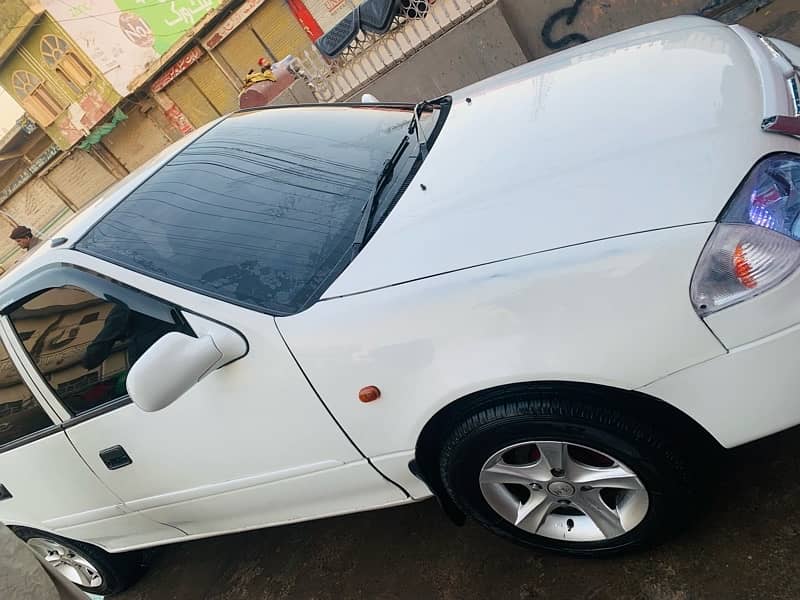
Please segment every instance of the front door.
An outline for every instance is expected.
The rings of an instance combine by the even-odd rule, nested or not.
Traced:
[[[165,537],[181,537],[181,532],[173,528],[149,521],[141,516],[126,513],[120,502],[91,471],[75,450],[61,428],[58,416],[21,374],[8,352],[4,341],[0,341],[0,522],[51,531],[103,545],[110,531],[122,544],[131,545],[146,543]]]
[[[191,535],[221,533],[404,502],[406,494],[380,476],[351,443],[321,403],[290,354],[271,317],[174,287],[72,251],[74,265],[57,264],[28,279],[5,308],[6,324],[22,358],[46,398],[63,414],[65,434],[94,472],[124,502],[127,509]],[[170,330],[192,334],[211,319],[242,334],[248,343],[246,356],[208,375],[173,404],[157,412],[144,413],[127,397],[125,381],[129,369],[155,341]],[[154,380],[166,375],[162,372],[152,372]],[[130,282],[134,288],[109,279]]]

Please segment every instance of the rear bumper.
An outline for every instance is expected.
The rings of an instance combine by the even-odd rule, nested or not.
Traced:
[[[733,447],[800,424],[800,369],[797,364],[800,351],[800,324],[752,343],[735,348],[726,354],[683,370],[643,387],[640,391],[661,399],[680,409],[704,427],[725,447]]]

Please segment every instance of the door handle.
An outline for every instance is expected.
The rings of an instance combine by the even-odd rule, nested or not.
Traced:
[[[0,501],[9,499],[13,497],[12,495],[4,485],[0,484]]]
[[[115,470],[132,464],[132,460],[122,446],[117,445],[100,451],[99,456],[109,470]]]

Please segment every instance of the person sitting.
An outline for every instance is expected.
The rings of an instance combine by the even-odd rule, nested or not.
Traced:
[[[263,57],[258,60],[259,71],[257,73],[253,68],[248,72],[244,80],[245,89],[257,82],[266,81],[276,82],[277,80],[271,69],[272,64]]]

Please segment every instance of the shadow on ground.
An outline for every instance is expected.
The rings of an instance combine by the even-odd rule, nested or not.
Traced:
[[[600,600],[635,599],[658,600],[800,598],[800,428],[730,451],[715,479],[709,478],[708,498],[703,517],[690,530],[658,548],[619,558],[602,560],[570,559],[523,550],[490,534],[472,523],[462,528],[451,525],[432,502],[180,544],[154,551],[148,574],[119,600],[211,599],[215,600],[318,599],[573,599]]]

